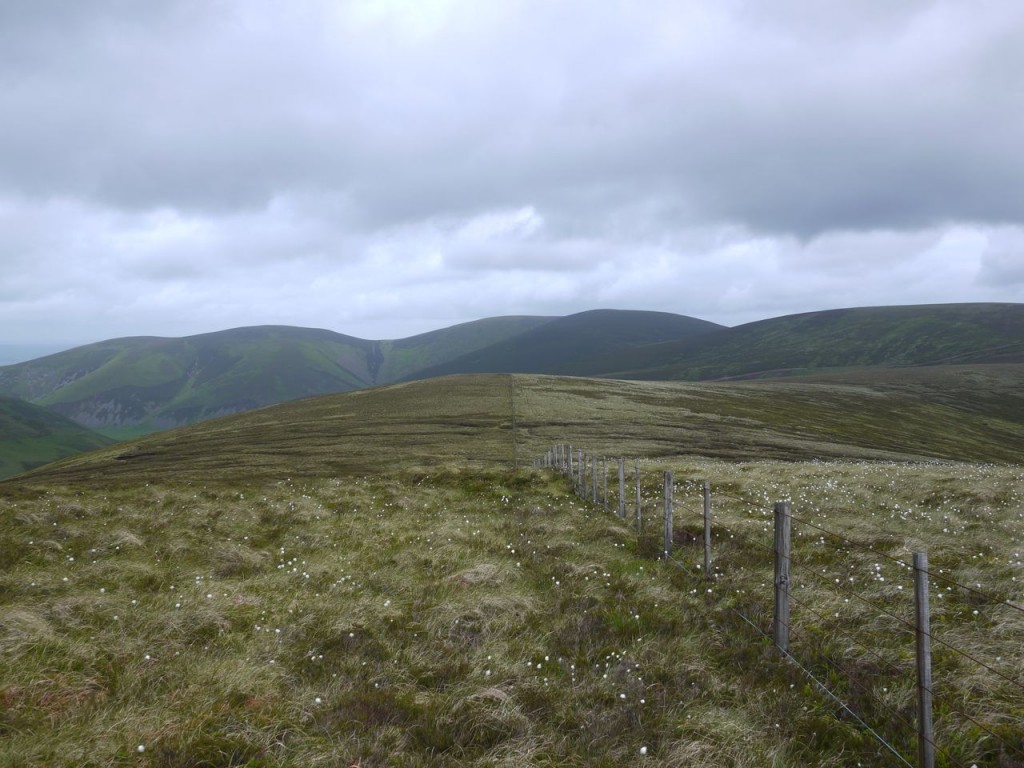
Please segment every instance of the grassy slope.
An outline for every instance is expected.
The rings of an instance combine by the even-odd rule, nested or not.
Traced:
[[[613,310],[594,310],[556,319],[538,328],[507,340],[436,366],[413,373],[416,379],[458,373],[554,373],[577,361],[584,361],[597,356],[614,355],[621,351],[684,337],[697,336],[723,328],[710,322],[668,313]]]
[[[294,403],[206,423],[73,459],[0,487],[0,764],[19,765],[479,765],[618,766],[636,761],[643,745],[650,766],[881,765],[892,759],[755,637],[731,610],[739,607],[762,629],[770,612],[770,502],[788,495],[800,516],[898,558],[923,545],[949,578],[1019,601],[1024,510],[1019,467],[863,462],[858,458],[934,455],[993,460],[1024,447],[1021,423],[978,412],[968,387],[934,404],[941,380],[909,383],[932,393],[915,401],[905,382],[697,385],[478,375],[423,382]],[[823,613],[794,612],[795,645],[821,675],[859,682],[841,693],[883,731],[914,715],[908,639],[870,608],[815,585],[838,574],[898,616],[906,612],[906,574],[893,564],[797,526],[793,566],[802,599]],[[1007,681],[946,652],[936,658],[941,743],[955,765],[1007,766],[1024,757],[1024,736],[1011,725],[1024,716],[1012,680],[1024,669],[1016,614],[980,603],[969,593],[950,592],[934,606],[936,635],[989,662]],[[574,497],[550,474],[502,469],[561,438],[610,455],[643,456],[645,515],[656,514],[661,469],[676,471],[678,557],[699,563],[688,543],[697,527],[697,483],[711,477],[715,490],[715,581],[709,584],[651,559],[653,526],[638,540],[624,524]],[[1003,738],[998,743],[952,711],[964,707]],[[765,461],[765,457],[840,459],[837,463]],[[913,745],[898,727],[891,738],[909,756]],[[853,412],[857,425],[829,442]],[[913,426],[901,442],[896,417]],[[997,378],[1010,389],[1013,368]],[[960,447],[948,432],[970,436]]]
[[[397,341],[372,342],[321,330],[270,326],[239,329],[178,339],[146,338],[119,339],[86,346],[19,365],[0,368],[0,391],[46,405],[86,425],[128,437],[134,432],[177,425],[311,395],[359,389],[403,376],[417,367],[436,364],[546,323],[549,318],[507,317],[469,323]]]
[[[508,316],[483,319],[403,339],[381,342],[383,362],[377,379],[377,383],[388,383],[401,380],[423,369],[429,368],[477,351],[548,324],[557,318],[538,316]]]
[[[805,460],[823,458],[930,459],[1015,462],[1024,454],[1024,424],[1019,413],[979,412],[978,388],[945,385],[941,368],[929,389],[876,381],[870,385],[776,381],[719,383],[628,382],[536,376],[483,375],[442,378],[289,403],[158,434],[66,461],[46,471],[54,481],[129,478],[172,471],[182,477],[313,476],[378,470],[387,463],[428,465],[453,461],[495,463],[536,454],[553,442],[572,438],[597,451],[642,456],[693,455],[745,460],[760,459]],[[1002,387],[1015,392],[1024,380],[1024,366],[1001,367]],[[511,441],[514,409],[517,440]],[[934,392],[947,391],[945,403]]]
[[[1024,362],[1024,304],[959,304],[845,309],[794,315],[755,322],[703,336],[632,350],[566,367],[557,372],[578,375],[602,375],[653,380],[693,380],[800,373],[821,369],[890,366]]]
[[[65,418],[44,409],[16,399],[0,397],[0,479],[4,479],[74,454],[95,449],[108,445],[111,441],[96,433],[90,431]]]

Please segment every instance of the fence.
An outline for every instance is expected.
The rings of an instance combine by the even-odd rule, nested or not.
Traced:
[[[965,592],[972,604],[1024,614],[1024,607],[953,579],[929,565],[927,552],[915,552],[909,563],[796,515],[790,502],[777,502],[773,510],[773,541],[770,547],[714,521],[718,542],[744,539],[741,558],[726,562],[741,550],[719,545],[720,552],[713,551],[711,482],[687,483],[682,491],[700,492],[701,523],[696,533],[678,530],[675,499],[677,488],[672,472],[664,471],[660,485],[662,527],[653,537],[646,520],[639,460],[633,462],[633,486],[628,488],[626,459],[618,458],[615,514],[626,524],[631,496],[635,513],[631,522],[640,540],[656,539],[657,553],[667,564],[687,572],[696,583],[721,585],[734,576],[747,577],[759,567],[748,560],[752,552],[768,555],[772,568],[773,600],[769,627],[755,597],[729,600],[724,612],[777,649],[779,655],[847,718],[854,720],[897,764],[920,768],[934,768],[937,758],[944,765],[1024,767],[1024,717],[1007,712],[986,722],[968,712],[968,702],[943,698],[941,712],[945,734],[957,733],[956,723],[967,723],[973,735],[952,746],[937,737],[934,719],[933,644],[939,649],[944,672],[955,673],[954,659],[975,665],[1024,702],[1020,667],[1009,673],[933,632],[928,588],[932,582]],[[580,497],[609,511],[613,507],[608,491],[608,461],[563,444],[553,446],[536,464],[564,473]],[[856,587],[856,580],[835,563],[837,555],[885,560],[911,578],[912,588],[905,592],[902,584],[886,583],[889,595],[913,595],[911,619],[873,594]],[[853,601],[893,636],[906,637],[904,644],[886,648],[836,620],[841,613],[804,597],[806,583],[814,581],[827,594],[836,594],[845,606]],[[831,550],[827,557],[809,552],[796,561],[798,578],[794,580],[792,542],[794,524]],[[675,556],[679,546],[701,545],[701,559],[692,567]],[[748,499],[718,493],[717,499],[752,512],[759,504]],[[881,566],[875,562],[876,582],[884,585]],[[796,624],[791,608],[806,619]],[[914,762],[906,756],[916,751]]]

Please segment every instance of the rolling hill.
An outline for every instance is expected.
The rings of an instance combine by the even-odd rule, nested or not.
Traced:
[[[659,342],[672,342],[704,336],[723,330],[723,326],[690,317],[664,313],[611,310],[593,310],[554,320],[534,329],[438,365],[419,370],[407,378],[425,378],[460,373],[554,373],[577,365],[582,369],[604,365],[590,361],[614,360],[617,355],[628,355],[629,351],[639,351]]]
[[[1,480],[77,453],[91,450],[112,444],[112,440],[89,430],[66,418],[40,407],[14,398],[0,397],[0,476]]]
[[[357,390],[396,382],[467,373],[529,373],[643,380],[701,380],[778,377],[919,366],[982,365],[1024,362],[1024,304],[965,304],[842,309],[788,316],[728,328],[688,317],[656,312],[597,310],[564,317],[510,317],[485,319],[400,340],[370,341],[321,330],[269,326],[239,329],[179,339],[133,338],[102,342],[14,366],[0,367],[0,392],[43,405],[89,427],[121,438],[316,395]]]
[[[526,375],[454,376],[305,399],[211,420],[69,458],[0,484],[0,765],[306,766],[644,766],[885,765],[915,752],[915,673],[909,552],[929,551],[936,578],[929,633],[947,650],[933,656],[936,740],[949,764],[999,768],[1024,760],[1020,699],[1021,567],[1020,467],[1024,432],[1009,394],[1024,382],[1021,365],[881,370],[859,372],[856,384],[828,378],[707,383],[617,381]],[[569,481],[552,471],[525,469],[553,443],[566,441],[594,455],[629,457],[629,518],[573,493]],[[773,584],[771,504],[792,499],[794,605],[789,656],[778,654],[769,641]],[[662,557],[661,486],[664,470],[675,472],[674,559]],[[702,481],[714,488],[712,572],[699,572]],[[802,670],[827,681],[827,698]]]
[[[148,436],[68,459],[36,472],[52,483],[129,480],[172,473],[182,481],[216,478],[258,483],[281,477],[323,477],[385,471],[390,465],[431,466],[455,461],[472,466],[522,463],[554,443],[574,439],[597,451],[643,456],[695,456],[737,460],[809,460],[848,459],[1018,462],[1024,454],[1024,365],[1000,366],[981,389],[975,368],[916,369],[911,379],[901,371],[880,371],[864,382],[779,380],[709,383],[632,382],[529,375],[458,375],[295,401]]]
[[[269,326],[243,328],[177,339],[139,337],[106,341],[0,369],[0,392],[45,406],[91,428],[119,437],[194,423],[209,418],[319,394],[350,391],[430,375],[450,361],[493,348],[515,368],[528,365],[530,354],[542,356],[535,369],[611,348],[619,350],[719,326],[665,313],[608,311],[558,318],[518,316],[483,319],[399,340],[369,341],[324,330]],[[506,346],[506,341],[521,338],[527,341]],[[554,325],[549,336],[537,332]]]
[[[588,375],[655,380],[704,380],[724,378],[778,376],[867,367],[929,366],[1024,362],[1024,304],[952,304],[840,309],[786,316],[724,329],[712,333],[629,350],[557,367],[547,372],[572,375]]]
[[[369,341],[324,330],[268,326],[236,329],[178,339],[146,337],[118,339],[77,348],[29,362],[0,368],[0,392],[45,406],[91,428],[120,436],[177,426],[312,395],[353,390],[381,384],[424,365],[432,365],[546,322],[548,318],[510,317],[478,321],[398,341]]]

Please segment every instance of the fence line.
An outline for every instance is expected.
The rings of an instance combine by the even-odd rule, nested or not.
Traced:
[[[790,573],[789,528],[793,523],[814,529],[844,544],[893,562],[910,573],[914,581],[915,622],[909,621],[859,593],[839,577],[832,580],[810,568],[802,570],[830,588],[851,596],[875,611],[890,618],[915,635],[917,710],[917,767],[933,767],[937,751],[953,764],[949,752],[938,745],[931,729],[932,714],[931,647],[932,640],[1011,685],[1024,690],[1024,685],[931,632],[927,590],[929,577],[975,594],[990,604],[1024,612],[1024,608],[982,590],[958,582],[927,568],[927,553],[914,553],[912,564],[793,514],[787,501],[776,505],[775,522],[776,546],[762,548],[774,552],[776,597],[771,636],[735,607],[725,606],[761,637],[772,641],[783,657],[814,682],[815,686],[858,722],[867,732],[904,764],[912,765],[895,747],[797,659],[789,647],[792,638],[800,645],[811,644],[798,632],[791,633],[788,605],[791,601],[828,624],[832,622],[793,593],[794,582]],[[665,471],[662,492],[664,507],[664,536],[661,558],[698,579],[717,579],[726,575],[717,561],[713,572],[711,554],[711,498],[709,481],[686,481],[683,485],[701,492],[703,504],[703,571],[700,575],[673,555],[674,533],[673,509],[675,484],[671,472]],[[557,470],[576,480],[572,473],[572,447],[567,445],[550,450],[537,464]],[[593,503],[609,509],[606,458],[598,468],[596,457],[593,461]],[[842,681],[902,723],[912,725],[910,718],[876,696],[854,678]],[[749,514],[761,512],[755,519],[764,533],[768,531],[764,500],[754,500],[719,491],[715,495],[742,504]],[[1021,747],[1009,745],[1006,739],[949,701],[944,706],[979,728],[1015,756]],[[643,503],[639,460],[634,461],[636,533],[642,535]],[[627,516],[625,459],[618,459],[619,482],[616,515],[624,521]],[[858,648],[870,654],[890,670],[898,669],[847,631],[837,630],[839,635],[853,641]],[[841,677],[844,671],[829,659],[823,644],[817,645],[817,662]],[[718,522],[719,539],[724,532],[735,538],[736,531]],[[587,499],[583,477],[574,484],[578,494]],[[603,474],[603,497],[599,497],[597,472]],[[910,673],[900,670],[898,679],[911,678]],[[750,546],[745,533],[738,544]],[[582,466],[585,451],[577,448]]]

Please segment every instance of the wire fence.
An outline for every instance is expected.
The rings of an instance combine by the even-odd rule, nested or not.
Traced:
[[[778,523],[765,500],[714,490],[715,515],[711,516],[711,483],[688,480],[675,484],[666,471],[663,484],[641,476],[639,461],[612,460],[609,492],[609,462],[565,445],[552,447],[537,464],[564,473],[580,497],[615,513],[637,533],[639,550],[656,555],[707,591],[720,594],[719,612],[739,620],[756,642],[776,644],[779,655],[845,718],[856,723],[895,764],[928,768],[934,765],[1009,768],[1024,766],[1024,657],[1021,653],[1023,637],[1005,637],[998,646],[1006,650],[994,659],[986,656],[987,641],[965,648],[971,637],[959,619],[968,608],[972,617],[1001,611],[1014,616],[1024,613],[1024,607],[1005,596],[953,579],[948,568],[928,567],[926,555],[913,563],[787,509],[799,546],[785,553],[785,612],[780,618]],[[935,623],[920,624],[918,577],[924,580],[925,612],[928,616],[928,582],[945,587],[937,602],[968,606],[939,612]],[[700,505],[697,497],[703,496],[703,536],[694,518],[674,514]],[[776,594],[771,626],[767,626],[764,605],[774,585]],[[927,646],[927,674],[922,678],[921,642]],[[840,518],[843,511],[831,509],[820,516]],[[934,716],[934,729],[921,727]],[[1005,701],[1022,703],[998,709]]]

